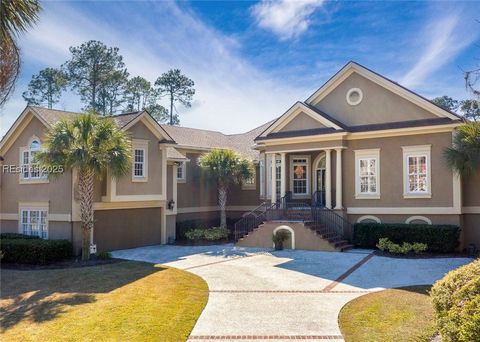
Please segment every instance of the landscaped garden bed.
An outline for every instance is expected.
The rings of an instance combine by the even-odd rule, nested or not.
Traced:
[[[87,267],[35,270],[30,271],[3,269],[1,279],[0,316],[0,341],[134,341],[185,341],[206,304],[208,296],[208,286],[200,277],[178,269],[155,266],[147,263],[123,261],[94,267]]]
[[[185,231],[185,239],[181,243],[185,245],[196,245],[194,246],[203,245],[211,245],[228,242],[229,230],[225,227],[215,227],[211,228],[196,228]]]

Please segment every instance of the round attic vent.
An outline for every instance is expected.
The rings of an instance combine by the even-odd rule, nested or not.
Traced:
[[[346,96],[346,100],[348,104],[353,106],[357,105],[361,102],[363,98],[363,94],[361,90],[358,88],[353,88],[348,91]]]

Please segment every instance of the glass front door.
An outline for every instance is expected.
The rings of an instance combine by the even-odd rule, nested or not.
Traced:
[[[325,191],[325,169],[317,169],[317,191]]]

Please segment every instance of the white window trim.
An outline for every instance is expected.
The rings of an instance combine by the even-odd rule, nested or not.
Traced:
[[[299,198],[309,198],[311,192],[310,179],[311,159],[310,155],[291,155],[290,158],[289,168],[290,176],[290,190],[292,194],[292,197]],[[302,194],[295,194],[293,190],[294,190],[294,185],[293,187],[294,182],[293,171],[293,160],[295,159],[306,159],[306,193]]]
[[[380,199],[381,195],[380,188],[380,148],[376,149],[370,149],[354,150],[355,158],[355,199]],[[365,159],[366,158],[372,158],[376,160],[376,193],[360,193],[360,187],[361,184],[360,179],[360,169],[359,164],[361,159]]]
[[[354,106],[355,106],[361,103],[363,99],[363,93],[361,89],[357,88],[353,88],[349,89],[346,95],[346,100],[349,105]],[[359,95],[359,99],[356,101],[352,101],[350,98],[351,93],[354,93],[352,92],[357,92]]]
[[[147,140],[133,139],[132,142],[132,182],[147,182],[148,180],[148,145],[149,141]],[[143,161],[144,172],[143,176],[135,176],[135,150],[143,150],[144,152],[144,163]]]
[[[418,145],[416,146],[402,146],[403,154],[403,189],[404,191],[403,196],[405,199],[420,198],[432,198],[431,185],[431,145]],[[421,156],[426,156],[427,178],[427,192],[409,192],[408,167],[408,157],[418,157]]]
[[[176,177],[177,183],[186,183],[186,171],[187,169],[186,165],[186,161],[181,161],[183,162],[179,162],[177,166],[177,173]],[[182,169],[182,178],[178,178],[178,169]]]
[[[49,239],[49,211],[48,202],[19,202],[18,211],[18,232],[23,235],[22,218],[22,211],[46,211],[46,216],[45,220],[46,228],[46,235],[45,239]],[[41,235],[40,238],[42,238]]]
[[[432,225],[432,221],[428,218],[424,216],[412,216],[408,218],[407,218],[405,222],[406,224],[410,224],[412,221],[416,221],[416,220],[420,221],[424,221],[427,224]]]
[[[260,197],[265,197],[265,159],[263,153],[261,156],[261,160],[259,162],[260,183]]]
[[[31,165],[31,152],[30,147],[33,141],[38,141],[40,145],[40,149],[38,150],[41,150],[42,143],[40,139],[36,136],[34,134],[28,141],[27,146],[20,147],[19,152],[19,161],[18,165],[22,168],[22,170],[19,174],[19,184],[38,184],[49,183],[48,175],[44,175],[37,178],[33,178],[29,177],[28,178],[24,178],[23,169],[23,158],[24,152],[29,152],[29,165]]]
[[[376,222],[377,223],[381,223],[381,221],[378,217],[371,215],[365,215],[360,217],[359,217],[356,222],[359,223],[360,223],[367,220],[371,220]]]

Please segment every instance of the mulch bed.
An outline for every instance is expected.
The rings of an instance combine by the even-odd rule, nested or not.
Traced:
[[[420,254],[409,254],[405,255],[395,254],[390,253],[379,250],[375,250],[373,254],[377,256],[381,256],[386,257],[404,259],[418,259],[441,258],[465,258],[472,257],[465,253],[459,253],[461,252],[453,253],[428,253],[428,252]]]
[[[1,269],[27,270],[33,270],[56,269],[69,268],[86,267],[103,265],[124,262],[124,260],[111,258],[112,259],[91,259],[87,261],[83,261],[80,259],[70,259],[50,264],[42,265],[19,264],[11,263],[1,263],[0,266]]]

